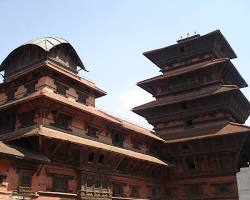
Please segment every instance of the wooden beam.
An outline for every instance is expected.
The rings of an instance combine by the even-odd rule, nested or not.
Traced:
[[[118,158],[114,160],[117,160],[115,162],[117,163],[113,165],[115,167],[112,169],[117,170],[118,167],[123,160],[124,160],[125,156],[118,155],[120,156],[116,157]]]
[[[52,159],[56,153],[59,149],[65,142],[63,141],[59,141],[59,142],[52,152],[51,151],[50,155]]]
[[[98,132],[98,134],[100,134],[106,130],[107,130],[107,129],[109,125],[110,124],[106,122]]]
[[[41,172],[44,165],[45,164],[41,164],[38,169],[36,175],[37,176],[39,176]]]
[[[47,142],[47,146],[46,151],[47,155],[50,154],[50,151],[53,145],[55,145],[55,139],[51,139]]]
[[[129,173],[133,173],[134,169],[137,168],[138,168],[138,163],[141,162],[135,159],[133,159],[132,162],[132,166],[129,170]]]
[[[39,142],[39,153],[42,153],[42,149],[43,141],[41,136],[39,134],[38,138]]]

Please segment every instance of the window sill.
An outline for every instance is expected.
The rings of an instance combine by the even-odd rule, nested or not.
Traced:
[[[151,200],[149,199],[145,199],[135,198],[121,197],[112,197],[112,199],[117,200],[121,200],[119,199],[124,200]]]
[[[64,196],[71,197],[75,197],[78,195],[74,193],[70,193],[56,192],[42,191],[41,191],[36,192],[41,196]]]

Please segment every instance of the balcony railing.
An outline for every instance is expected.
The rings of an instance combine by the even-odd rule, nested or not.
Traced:
[[[31,187],[27,187],[19,186],[18,188],[18,192],[23,193],[33,193],[33,188]]]

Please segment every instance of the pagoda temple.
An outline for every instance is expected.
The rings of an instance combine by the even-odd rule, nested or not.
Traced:
[[[134,112],[144,117],[154,127],[154,131],[146,129],[96,108],[95,103],[96,99],[105,96],[106,92],[78,74],[80,70],[87,71],[81,59],[71,44],[62,38],[50,37],[35,39],[16,48],[4,59],[0,66],[3,78],[0,88],[0,199],[23,200],[169,200],[234,200],[239,199],[239,191],[245,190],[248,175],[241,180],[236,179],[249,170],[250,158],[250,128],[244,124],[249,115],[250,105],[240,89],[248,86],[230,60],[237,56],[221,32],[217,30],[202,36],[197,34],[177,41],[176,44],[143,53],[146,57],[160,68],[161,75],[139,82],[138,85],[155,97],[154,101],[144,104],[133,109]],[[243,183],[244,187],[238,186]]]
[[[161,137],[155,136],[154,132],[109,114],[95,107],[95,100],[107,94],[92,82],[78,75],[79,70],[86,70],[84,65],[74,48],[66,40],[59,38],[47,37],[33,40],[13,50],[3,61],[0,66],[4,79],[0,86],[0,199],[27,200],[31,199],[46,200],[64,200],[79,199],[83,200],[140,199],[159,199],[164,186],[160,182],[166,174],[166,168],[170,165],[165,161],[160,159],[156,147],[165,142]]]
[[[217,30],[202,36],[198,34],[177,41],[177,43],[166,47],[145,52],[144,55],[158,67],[160,68],[161,75],[139,82],[136,84],[154,96],[155,100],[140,106],[134,108],[133,111],[147,119],[148,122],[153,125],[157,135],[166,141],[158,152],[163,160],[167,160],[175,166],[167,169],[168,173],[164,181],[165,188],[164,199],[183,199],[187,200],[194,199],[225,199],[229,200],[239,199],[237,187],[236,173],[240,171],[240,168],[249,166],[250,156],[250,127],[243,125],[249,116],[250,106],[249,102],[239,89],[248,86],[231,61],[236,55],[232,48],[219,30]]]

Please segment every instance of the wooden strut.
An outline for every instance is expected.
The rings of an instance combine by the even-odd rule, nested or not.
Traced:
[[[42,170],[42,168],[43,168],[45,164],[41,164],[38,169],[36,175],[37,176],[39,176]]]
[[[51,153],[50,155],[52,159],[53,158],[55,154],[59,149],[65,142],[61,141],[59,143]]]
[[[114,158],[114,162],[116,162],[116,165],[115,163],[111,165],[115,166],[112,168],[115,170],[117,170],[117,169],[122,161],[124,160],[125,156],[122,156],[118,155],[117,158]]]

